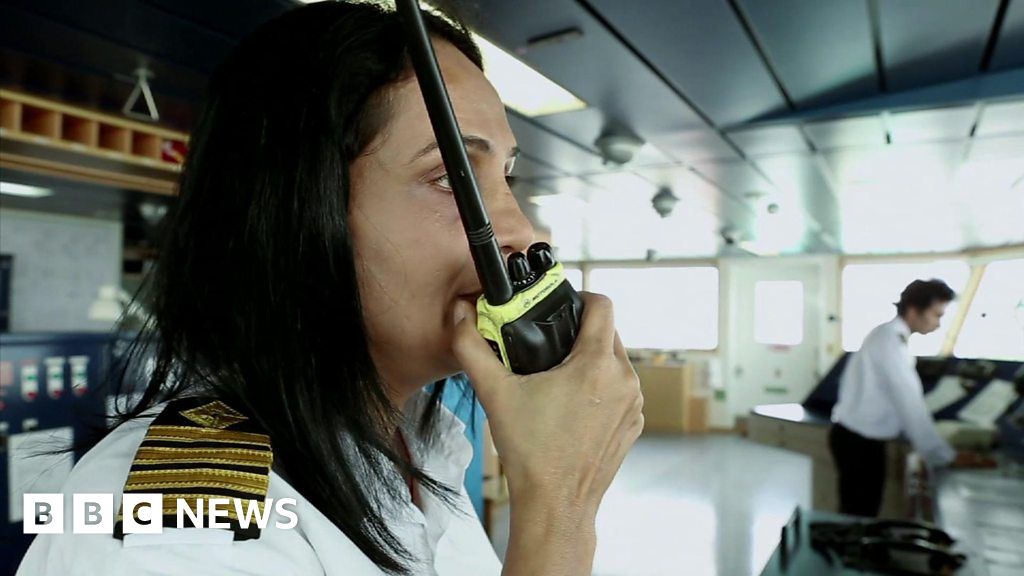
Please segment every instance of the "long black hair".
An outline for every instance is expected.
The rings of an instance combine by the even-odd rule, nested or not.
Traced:
[[[452,489],[429,478],[393,447],[391,434],[403,416],[392,404],[371,357],[361,306],[347,210],[350,193],[350,164],[388,122],[387,87],[412,75],[401,24],[395,13],[367,4],[323,2],[297,8],[267,23],[242,41],[212,75],[181,178],[179,198],[165,230],[159,262],[146,289],[153,319],[133,345],[126,366],[147,355],[156,358],[141,399],[122,414],[121,422],[134,418],[153,405],[185,394],[214,396],[257,420],[270,434],[277,467],[286,473],[291,484],[383,570],[402,573],[410,556],[384,522],[381,504],[396,495],[396,473],[412,475],[426,488],[451,502]],[[482,69],[481,54],[463,25],[454,20],[427,14],[426,25],[435,37],[451,43]],[[442,386],[436,384],[420,425],[426,431],[438,408]],[[127,370],[114,388],[124,388]]]

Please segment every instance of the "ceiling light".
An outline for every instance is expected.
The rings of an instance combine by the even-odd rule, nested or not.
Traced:
[[[474,33],[473,37],[480,49],[483,56],[485,75],[494,86],[505,105],[527,116],[532,117],[583,109],[587,104],[567,90],[484,38]]]
[[[53,195],[53,191],[51,189],[27,185],[5,182],[0,182],[0,194],[5,194],[24,197],[35,198],[45,197]]]
[[[478,34],[471,32],[472,37],[479,48],[483,59],[485,75],[495,88],[504,105],[526,116],[535,117],[586,108],[587,104],[564,88]],[[370,3],[392,10],[396,9],[394,0],[369,0]],[[447,19],[444,13],[430,3],[421,1],[421,7],[435,14]],[[302,3],[311,3],[319,0],[297,0]]]

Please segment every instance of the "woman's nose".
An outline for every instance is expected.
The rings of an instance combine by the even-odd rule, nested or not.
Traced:
[[[534,231],[532,225],[520,208],[515,198],[510,192],[506,192],[493,199],[488,209],[495,235],[503,254],[507,255],[511,253],[524,251],[533,243]]]

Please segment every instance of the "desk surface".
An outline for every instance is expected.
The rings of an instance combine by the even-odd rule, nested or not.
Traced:
[[[980,576],[1004,576],[1024,574],[1024,463],[997,456],[999,467],[987,470],[965,469],[949,469],[936,472],[932,487],[937,523],[959,541],[959,545],[970,558],[969,566],[974,570],[968,574]]]
[[[786,551],[783,553],[780,532],[780,543],[764,567],[761,576],[891,576],[892,572],[863,571],[845,567],[835,563],[830,563],[824,556],[810,547],[810,524],[814,522],[855,522],[859,518],[840,514],[815,511],[802,511],[800,521],[800,530],[794,530],[796,522],[791,518],[786,530]],[[956,572],[956,576],[999,576],[1020,575],[1018,571],[996,572],[986,571],[986,567],[970,560]],[[965,549],[962,541],[955,546],[955,551],[967,553],[970,557],[972,551]]]
[[[752,410],[752,413],[762,416],[797,423],[823,426],[827,426],[831,424],[829,415],[809,410],[805,408],[800,404],[794,403],[786,403],[784,404],[768,404],[755,406]]]

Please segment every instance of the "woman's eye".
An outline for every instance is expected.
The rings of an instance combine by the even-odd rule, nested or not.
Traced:
[[[442,188],[447,190],[451,190],[451,186],[449,178],[447,174],[437,177],[433,182],[434,184]]]

